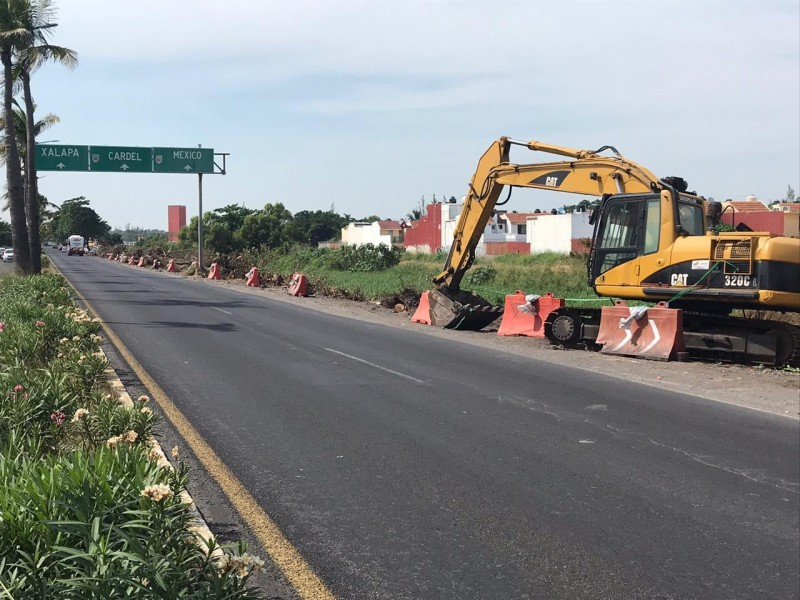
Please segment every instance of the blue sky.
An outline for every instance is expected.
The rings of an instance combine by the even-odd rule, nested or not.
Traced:
[[[480,154],[500,135],[592,150],[607,144],[661,176],[680,175],[699,193],[719,199],[755,196],[765,200],[782,198],[789,184],[800,193],[800,9],[796,0],[560,0],[394,0],[230,0],[60,0],[54,42],[78,50],[80,63],[75,72],[48,66],[35,75],[32,89],[40,111],[56,113],[62,122],[41,137],[71,144],[190,147],[199,144],[229,153],[228,175],[204,177],[204,209],[235,203],[257,208],[280,201],[292,212],[330,208],[359,217],[401,218],[423,197],[463,196]],[[153,174],[42,173],[41,192],[56,203],[82,194],[110,225],[166,228],[167,204],[186,204],[189,216],[197,213],[197,176]],[[577,202],[576,196],[528,191],[516,194],[508,208],[523,211]],[[522,162],[540,158],[526,152],[511,159]]]

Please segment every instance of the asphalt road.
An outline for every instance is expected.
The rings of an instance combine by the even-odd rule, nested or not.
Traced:
[[[456,331],[450,340],[328,315],[265,297],[89,257],[71,257],[51,252],[54,261],[178,406],[339,598],[468,600],[541,598],[586,599],[796,598],[799,592],[800,434],[798,421],[704,400],[458,343]]]

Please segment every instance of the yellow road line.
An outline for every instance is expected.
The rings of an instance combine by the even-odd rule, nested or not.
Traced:
[[[166,394],[130,352],[109,326],[100,320],[105,333],[149,392],[178,433],[182,436],[204,468],[217,483],[266,551],[271,559],[302,600],[335,600],[334,596],[290,542],[286,538],[274,522],[174,404]],[[98,313],[68,279],[69,284],[87,308],[99,318]]]

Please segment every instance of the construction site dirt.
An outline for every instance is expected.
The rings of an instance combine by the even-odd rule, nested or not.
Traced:
[[[736,405],[789,418],[800,419],[800,373],[795,369],[775,369],[768,367],[706,362],[669,362],[605,355],[589,350],[568,350],[552,346],[547,340],[521,336],[510,337],[497,335],[498,322],[481,331],[456,331],[412,323],[410,314],[400,306],[388,308],[379,302],[364,302],[316,296],[301,298],[289,296],[284,288],[247,288],[245,282],[233,280],[213,281],[203,280],[209,285],[227,285],[244,293],[265,294],[275,300],[304,306],[310,309],[368,322],[412,330],[421,335],[439,336],[453,341],[480,346],[488,352],[507,352],[519,356],[527,356],[538,361],[572,367],[674,391],[713,401]],[[535,370],[530,376],[535,379]]]

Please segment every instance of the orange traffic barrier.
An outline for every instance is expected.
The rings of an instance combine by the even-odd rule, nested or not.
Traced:
[[[137,264],[138,267],[142,267],[146,266],[144,256],[141,256]]]
[[[506,295],[503,315],[497,334],[503,336],[525,336],[539,338],[544,338],[544,324],[550,313],[559,308],[563,308],[565,304],[564,299],[556,298],[549,292],[543,296],[533,295],[526,295],[522,290],[517,290],[514,294]]]
[[[418,307],[410,320],[414,323],[418,323],[428,325],[432,325],[430,310],[429,291],[424,291],[421,295]]]
[[[135,263],[135,259],[132,255],[128,260],[128,264],[130,265],[134,265]]]
[[[212,279],[221,280],[221,275],[220,268],[217,262],[213,262],[212,264],[207,278]]]
[[[260,287],[260,275],[257,267],[253,266],[251,270],[246,274],[246,285],[250,287]]]
[[[176,270],[174,262],[174,259],[170,259],[168,262],[167,267],[167,272],[175,272]]]
[[[297,273],[297,272],[292,275],[287,291],[290,295],[306,297],[308,296],[308,278],[302,273]]]
[[[668,308],[666,303],[660,302],[654,307],[629,307],[623,300],[617,300],[614,307],[602,307],[598,336],[596,342],[603,345],[601,353],[632,356],[660,360],[669,360],[674,354],[685,352],[685,346],[683,334],[683,310]]]

